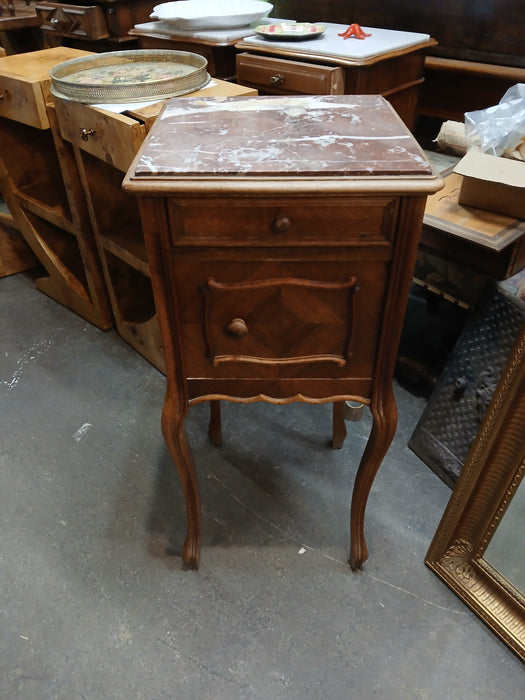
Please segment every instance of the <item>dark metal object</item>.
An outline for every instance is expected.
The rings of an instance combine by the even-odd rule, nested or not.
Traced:
[[[483,298],[468,320],[455,348],[440,377],[436,386],[409,442],[409,447],[449,485],[453,487],[460,473],[492,396],[516,336],[525,317],[525,304],[505,292],[499,284]]]

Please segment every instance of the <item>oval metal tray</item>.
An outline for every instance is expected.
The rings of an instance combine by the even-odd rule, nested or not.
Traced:
[[[201,88],[209,82],[210,77],[207,71],[207,61],[204,57],[190,52],[156,49],[136,50],[111,52],[73,59],[57,65],[50,70],[51,83],[50,92],[57,97],[88,104],[140,102],[183,95]]]

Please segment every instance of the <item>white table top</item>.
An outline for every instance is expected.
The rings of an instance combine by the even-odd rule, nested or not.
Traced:
[[[245,37],[242,42],[272,51],[272,48],[287,49],[304,54],[313,53],[311,54],[331,56],[357,61],[374,58],[396,50],[403,49],[423,43],[430,39],[430,35],[426,34],[368,27],[363,27],[364,31],[372,35],[363,40],[359,40],[354,37],[346,39],[338,35],[346,30],[348,25],[329,23],[319,21],[314,24],[324,24],[327,28],[323,35],[303,41],[292,40],[288,41],[270,40],[258,35]]]
[[[186,30],[178,28],[171,22],[159,20],[146,23],[137,24],[133,28],[132,33],[136,35],[150,35],[152,34],[165,36],[168,38],[182,38],[221,43],[235,41],[239,40],[254,34],[253,29],[249,26],[239,28],[221,29]]]

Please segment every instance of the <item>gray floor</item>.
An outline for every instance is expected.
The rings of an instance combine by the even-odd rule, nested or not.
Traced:
[[[406,446],[424,403],[396,386],[400,416],[398,434],[373,487],[365,524],[371,557],[360,574],[347,567],[349,502],[354,472],[367,437],[369,421],[349,425],[349,437],[342,451],[330,450],[330,407],[295,405],[287,407],[224,405],[224,447],[215,449],[206,438],[207,405],[193,408],[187,424],[200,475],[203,505],[202,566],[198,572],[183,570],[179,555],[185,525],[181,491],[161,437],[159,421],[165,378],[111,332],[102,332],[36,291],[30,278],[20,274],[0,280],[0,581],[1,585],[0,698],[15,699],[302,698],[469,699],[525,697],[524,666],[422,562],[451,491]]]

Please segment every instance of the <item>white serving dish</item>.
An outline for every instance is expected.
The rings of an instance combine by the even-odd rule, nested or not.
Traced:
[[[183,0],[181,1],[163,3],[154,7],[152,16],[164,21],[171,23],[179,28],[188,30],[199,29],[232,28],[245,26],[262,18],[273,9],[273,4],[259,0],[224,0],[220,2],[216,0]]]

